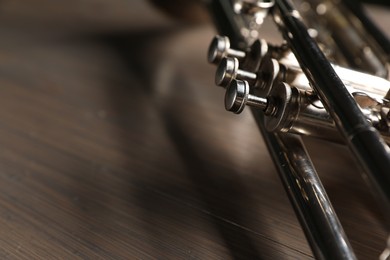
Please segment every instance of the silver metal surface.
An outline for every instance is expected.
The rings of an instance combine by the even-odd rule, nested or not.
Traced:
[[[259,79],[257,83],[254,87],[255,91],[255,94],[261,96],[268,96],[272,88],[274,82],[278,80],[283,73],[279,73],[282,69],[285,69],[280,66],[278,61],[269,57],[266,57],[262,59],[259,70],[258,74],[260,75]]]
[[[256,75],[246,71],[238,70],[239,62],[231,60],[232,66],[225,66],[224,70],[217,71],[217,75],[221,74],[229,79],[219,79],[225,84],[229,84],[233,79],[248,80],[250,85],[257,96],[266,97],[270,94],[275,83],[282,81],[287,83],[301,91],[307,91],[313,94],[311,87],[307,78],[303,72],[297,65],[296,58],[292,55],[283,56],[282,61],[284,64],[279,63],[269,55],[262,58],[259,70]],[[383,113],[384,109],[389,107],[389,102],[383,98],[390,87],[389,81],[379,77],[345,68],[333,64],[332,66],[338,74],[350,93],[355,99],[369,122],[380,131],[386,142],[389,142],[389,137],[390,133],[387,121],[387,116],[388,112]],[[314,105],[306,102],[304,98],[300,98],[301,101],[299,105],[295,105],[296,109],[292,106],[288,109],[289,113],[279,114],[282,119],[290,118],[295,120],[286,120],[292,124],[278,122],[277,127],[270,127],[275,131],[286,131],[323,138],[334,141],[341,142],[341,136],[335,132],[335,126],[333,121],[328,114],[319,100],[315,98],[318,102]],[[279,107],[283,107],[283,102],[280,102]],[[271,121],[275,123],[275,116]],[[294,111],[300,111],[298,115]]]
[[[375,195],[381,200],[385,214],[390,214],[390,149],[367,119],[340,79],[337,75],[329,62],[318,46],[308,33],[307,28],[303,23],[299,14],[294,8],[289,1],[283,0],[278,0],[276,6],[273,10],[274,19],[286,40],[290,45],[306,76],[331,116],[353,155],[355,156],[363,170],[362,175]]]
[[[237,14],[249,15],[254,17],[255,19],[254,20],[256,24],[261,25],[263,22],[268,13],[270,8],[274,7],[275,1],[273,0],[235,0],[234,3],[234,9]]]
[[[294,87],[290,87],[288,84],[281,82],[273,87],[270,93],[267,97],[260,97],[250,94],[250,87],[247,81],[233,80],[227,89],[225,97],[225,106],[226,110],[236,113],[241,113],[244,109],[246,105],[262,110],[265,116],[265,125],[268,131],[275,132],[286,132],[314,137],[334,142],[340,143],[344,142],[342,137],[337,130],[333,119],[326,110],[318,99],[318,97],[311,92],[306,92]],[[364,110],[366,118],[381,132],[385,141],[390,145],[390,137],[388,128],[382,129],[378,123],[381,119],[379,114],[367,109]]]
[[[259,126],[267,142],[272,143],[269,147],[270,151],[284,151],[284,160],[289,161],[285,167],[276,165],[282,174],[287,174],[291,171],[305,172],[307,154],[304,149],[294,151],[294,138],[283,138],[283,132],[306,135],[347,144],[367,174],[363,174],[364,178],[370,180],[373,190],[382,200],[385,213],[389,213],[389,185],[390,151],[383,139],[390,145],[390,103],[389,99],[390,82],[383,78],[388,75],[388,58],[373,41],[364,35],[344,5],[337,6],[338,1],[327,0],[323,1],[314,0],[309,4],[305,1],[300,1],[305,18],[286,0],[276,0],[272,12],[274,20],[287,43],[277,47],[266,44],[261,44],[269,53],[256,56],[258,66],[247,66],[244,61],[250,56],[249,47],[240,49],[245,52],[245,58],[240,60],[225,52],[225,58],[217,69],[216,83],[227,87],[225,98],[225,108],[235,113],[241,113],[246,105],[253,107],[252,111],[258,118]],[[322,255],[324,248],[317,252],[311,232],[307,234],[315,256],[321,259],[331,259]],[[257,19],[251,8],[244,9],[242,4],[238,13]],[[336,63],[351,66],[369,73],[364,73],[336,65]],[[347,247],[345,259],[355,259],[351,249]],[[312,23],[312,27],[307,28],[303,23],[303,19]],[[274,160],[279,164],[282,160],[276,159],[281,155],[273,153]],[[344,250],[335,247],[334,252],[339,253]],[[265,129],[276,134],[272,135],[264,132]],[[334,259],[344,259],[341,255]],[[314,168],[308,167],[312,173]],[[316,37],[317,44],[312,37]],[[330,29],[335,30],[328,34]]]
[[[258,109],[265,110],[267,106],[267,99],[259,97],[249,94],[249,90],[250,91],[248,82],[239,80],[235,80],[226,88],[225,102],[225,106],[226,110],[233,112],[237,114],[241,113],[247,104]]]
[[[230,48],[230,42],[229,37],[216,35],[212,41],[209,47],[208,54],[208,62],[214,64],[219,64],[223,58],[228,56],[230,57],[234,57],[238,59],[242,59],[245,58],[246,54],[244,51],[237,50],[233,49]]]
[[[238,59],[229,57],[225,58],[223,58],[217,68],[215,76],[215,83],[216,85],[225,87],[229,85],[234,79],[240,79],[249,81],[253,84],[256,80],[257,76],[255,73],[253,73],[239,69],[239,63]]]
[[[390,258],[390,235],[387,240],[387,246],[380,256],[379,259],[380,260],[389,260]]]
[[[303,221],[302,225],[306,225],[308,229],[315,229],[327,239],[321,241],[314,238],[310,239],[313,252],[317,259],[356,259],[355,255],[340,223],[323,186],[314,167],[303,143],[299,137],[289,134],[279,134],[279,142],[284,149],[286,158],[295,171],[289,176],[283,178],[291,178],[289,189],[299,189],[296,191],[290,191],[290,193],[296,192],[300,192],[300,195],[294,194],[296,197],[291,200],[299,201],[300,197],[305,199],[299,202],[304,203],[311,208],[313,217],[305,220],[308,222]],[[325,252],[321,249],[325,246],[318,244],[321,243],[327,244],[328,250]],[[312,235],[309,232],[308,236]],[[301,214],[298,210],[298,214]]]
[[[350,66],[381,77],[387,77],[388,73],[387,65],[388,57],[378,44],[364,28],[342,1],[326,0],[311,0],[309,1],[295,1],[302,18],[313,29],[319,32],[320,37],[319,41],[325,43],[321,46],[328,46],[325,51],[331,53],[330,58],[339,61],[342,54],[343,60],[347,62]]]

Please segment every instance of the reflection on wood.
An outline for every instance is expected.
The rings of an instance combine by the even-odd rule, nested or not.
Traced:
[[[22,7],[18,1],[3,1],[1,9],[0,41],[0,170],[0,230],[0,258],[107,258],[230,259],[311,259],[312,255],[252,118],[249,113],[237,117],[223,110],[223,91],[213,86],[213,67],[206,64],[206,50],[213,33],[210,26],[183,28],[159,17],[154,24],[152,15],[141,1],[131,1],[140,12],[130,10],[133,16],[126,17],[119,1],[112,1],[112,10],[121,10],[116,17],[103,19],[88,13],[89,0],[76,11],[63,4],[68,16],[62,17],[59,6],[51,10],[44,0],[36,0],[33,11]],[[308,145],[334,206],[359,258],[375,259],[384,246],[386,233],[380,213],[345,148],[309,139]],[[136,30],[137,15],[150,22],[146,26]],[[85,14],[89,16],[87,25],[80,24]]]

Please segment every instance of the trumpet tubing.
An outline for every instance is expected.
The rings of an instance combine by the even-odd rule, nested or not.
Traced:
[[[293,162],[294,155],[290,152],[285,152],[285,158],[277,157],[281,150],[292,149],[296,137],[289,137],[290,134],[306,135],[346,144],[361,164],[364,178],[369,181],[373,191],[381,201],[384,209],[384,214],[390,216],[390,161],[390,115],[389,46],[382,46],[386,41],[382,35],[375,35],[380,31],[367,32],[366,28],[373,28],[373,23],[367,25],[361,22],[367,20],[359,8],[352,8],[340,0],[297,0],[293,6],[289,0],[261,1],[240,0],[233,2],[232,7],[235,19],[241,21],[229,30],[230,36],[216,36],[209,45],[208,62],[217,65],[215,84],[226,89],[225,100],[225,110],[240,114],[248,104],[251,108],[276,163]],[[271,15],[285,41],[281,46],[270,45],[266,40],[253,36],[259,34],[251,33],[247,40],[245,32],[252,31],[260,27],[266,15]],[[325,257],[326,246],[320,248],[311,243],[313,251],[318,258],[324,258],[345,255],[345,259],[355,259],[346,241],[344,246],[331,247],[332,253]],[[288,176],[293,172],[304,174],[294,163],[289,163],[288,167],[277,167]],[[345,236],[336,223],[333,228],[328,225],[325,233],[338,233],[340,238]],[[298,212],[305,212],[304,206],[296,204],[297,199],[291,199]],[[307,170],[316,175],[314,168],[310,165]],[[300,156],[310,161],[308,155],[302,156],[303,147],[300,151]],[[317,240],[308,235],[311,239],[317,244]],[[336,220],[335,216],[326,216]],[[283,177],[282,182],[289,182]]]

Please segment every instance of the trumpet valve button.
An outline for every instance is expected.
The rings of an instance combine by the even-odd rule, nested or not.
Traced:
[[[230,48],[230,42],[228,37],[224,36],[220,36],[216,35],[213,39],[209,47],[208,54],[208,62],[214,64],[218,64],[222,59],[222,58],[226,57],[227,53]]]
[[[227,89],[225,96],[225,109],[232,112],[238,114],[242,112],[246,105],[265,111],[269,104],[268,99],[249,94],[250,92],[250,87],[248,81],[237,80],[233,80]]]
[[[237,77],[237,73],[239,65],[239,61],[235,58],[223,58],[219,65],[218,65],[215,77],[215,84],[219,86],[228,86],[232,81],[234,79]]]
[[[208,54],[208,62],[214,64],[218,64],[223,58],[228,57],[233,57],[242,60],[246,57],[246,52],[240,50],[232,49],[230,47],[230,41],[228,37],[224,36],[217,36],[219,35],[215,36],[211,43],[209,47]]]
[[[241,113],[245,107],[246,103],[248,99],[249,91],[249,84],[245,81],[238,80],[234,80],[228,87],[226,91],[225,98],[225,110],[233,112],[237,114]]]
[[[245,80],[249,82],[251,84],[255,83],[257,78],[257,74],[248,71],[242,70],[239,69],[239,62],[237,58],[226,57],[228,58],[223,58],[218,67],[217,68],[216,76],[215,77],[215,81],[216,85],[223,86],[228,86],[234,79]]]

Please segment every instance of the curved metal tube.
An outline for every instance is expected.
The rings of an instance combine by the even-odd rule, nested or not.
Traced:
[[[284,37],[289,43],[301,66],[304,72],[326,108],[335,120],[336,125],[344,137],[347,144],[364,169],[370,182],[374,187],[374,191],[378,194],[383,201],[387,212],[390,212],[390,150],[378,133],[367,121],[357,105],[332,67],[313,39],[309,35],[306,28],[301,20],[298,12],[285,0],[277,0],[273,14],[276,22]]]
[[[296,146],[296,142],[289,143],[287,133],[282,141],[278,134],[268,132],[265,127],[262,112],[253,109],[252,111],[276,166],[280,177],[291,201],[311,247],[315,256],[319,259],[334,259],[338,258],[343,259],[356,259],[352,249],[325,193],[312,164],[303,146],[296,147],[296,149],[302,148],[300,154],[301,158],[306,158],[305,163],[307,167],[304,173],[290,163],[293,159],[291,154],[286,154],[283,150],[289,147]],[[214,0],[212,7],[215,19],[224,21],[228,20],[231,22],[232,18],[223,13],[224,8],[217,8],[226,4],[225,0]],[[233,46],[240,45],[242,38],[237,34],[238,30],[226,30],[220,23],[216,23],[222,33],[228,34],[233,39],[241,39],[239,40],[233,40]],[[322,208],[331,209],[326,211],[323,216]],[[310,194],[310,200],[308,200],[307,194]],[[322,193],[321,197],[314,196]],[[300,140],[298,136],[294,140]],[[317,215],[322,213],[322,217]]]
[[[252,108],[252,111],[276,166],[279,172],[279,176],[291,202],[314,254],[317,259],[357,259],[330,202],[325,190],[309,157],[300,137],[292,134],[280,134],[268,132],[265,128],[263,114],[258,110]]]

